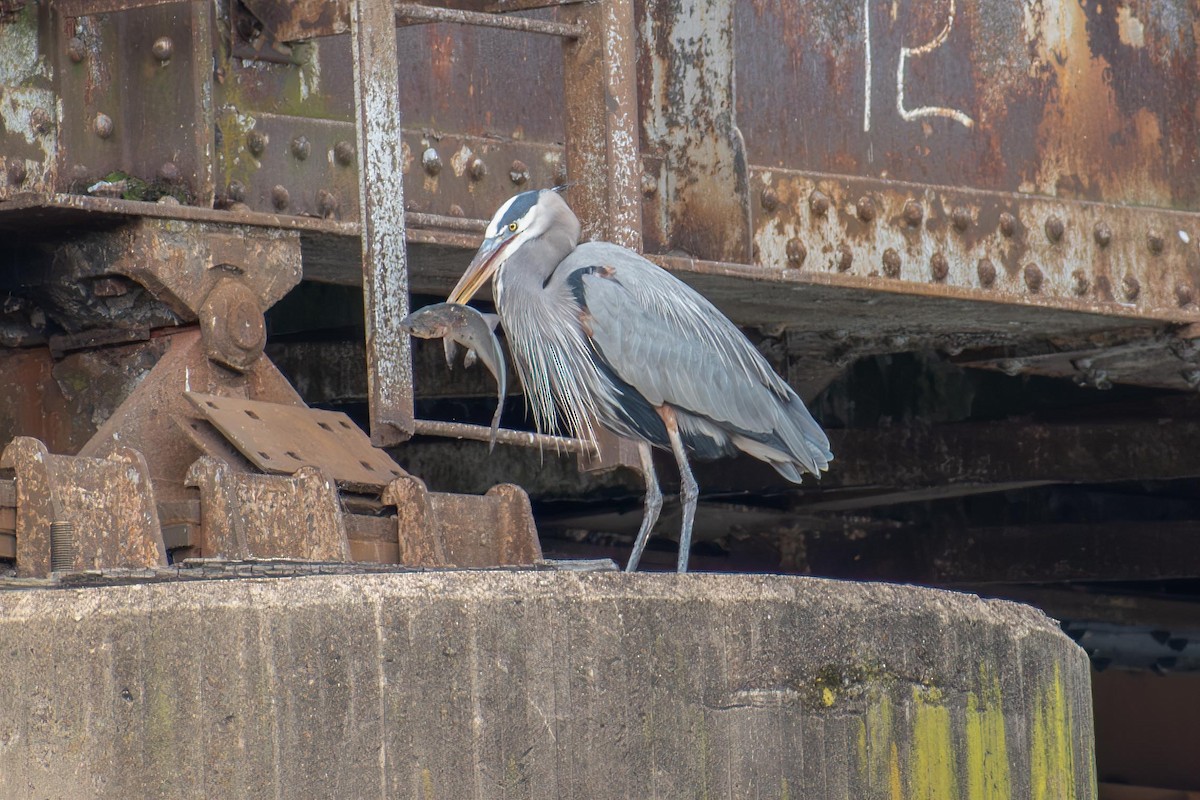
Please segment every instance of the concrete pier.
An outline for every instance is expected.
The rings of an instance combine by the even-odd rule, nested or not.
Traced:
[[[1095,798],[1088,660],[1051,620],[1025,606],[918,588],[764,576],[478,571],[183,582],[76,589],[0,591],[0,797],[10,798],[801,798]]]

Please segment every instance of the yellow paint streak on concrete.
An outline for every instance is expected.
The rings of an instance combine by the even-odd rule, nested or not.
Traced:
[[[912,800],[952,800],[957,797],[957,783],[950,712],[948,708],[941,704],[942,694],[936,689],[913,688],[912,754],[908,797]]]
[[[967,793],[970,800],[1008,800],[1012,795],[1005,727],[999,679],[990,673],[986,666],[980,668],[980,694],[970,693],[967,698],[966,731],[966,753]]]
[[[1067,703],[1060,668],[1056,663],[1052,682],[1039,690],[1034,706],[1030,762],[1033,800],[1073,800],[1076,796],[1074,754],[1071,713]]]
[[[871,691],[864,715],[859,718],[858,743],[858,766],[864,784],[879,794],[886,788],[897,784],[892,777],[893,770],[899,776],[898,754],[893,726],[894,718],[892,699],[886,691]],[[902,793],[892,792],[893,800],[902,800]]]
[[[827,687],[822,687],[822,701],[825,707],[831,707],[835,701],[835,696],[832,690]]]

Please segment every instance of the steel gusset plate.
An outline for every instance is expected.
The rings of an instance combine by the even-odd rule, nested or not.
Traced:
[[[305,466],[323,469],[340,486],[354,489],[378,491],[405,472],[384,451],[373,447],[365,434],[344,413],[191,392],[184,394],[206,420],[213,424],[251,463],[266,473],[292,475]]]
[[[768,273],[779,272],[820,283],[896,293],[972,299],[1175,322],[1200,320],[1200,214],[1050,198],[758,168],[751,173],[755,264]]]

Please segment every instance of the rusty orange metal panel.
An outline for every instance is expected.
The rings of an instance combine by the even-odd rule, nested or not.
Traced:
[[[1200,86],[1196,4],[1183,1],[1154,4],[1051,2],[1016,3],[975,0],[885,3],[878,0],[841,0],[813,5],[780,0],[756,0],[736,4],[738,120],[752,164],[1102,201],[1200,209]]]

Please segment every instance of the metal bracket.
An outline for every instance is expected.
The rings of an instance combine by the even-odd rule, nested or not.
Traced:
[[[204,551],[206,556],[216,555],[237,560],[252,558],[300,558],[325,561],[348,561],[351,556],[335,483],[318,468],[304,466],[288,477],[238,472],[228,464],[209,457],[203,457],[194,463],[187,475],[187,485],[200,489]]]
[[[481,567],[501,565],[529,565],[541,559],[541,550],[528,496],[520,487],[509,484],[499,484],[482,496],[429,492],[423,481],[411,475],[395,479],[385,488],[382,497],[384,505],[396,505],[402,563],[418,565],[436,565],[449,564],[460,567]]]
[[[70,522],[74,529],[73,570],[109,568],[144,568],[166,566],[166,556],[147,465],[141,453],[128,448],[117,448],[104,459],[51,455],[43,443],[30,437],[16,437],[0,455],[0,468],[16,470],[17,516],[16,564],[19,576],[44,577],[51,571],[51,523]]]

